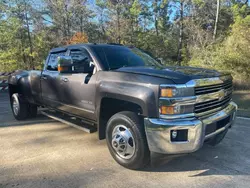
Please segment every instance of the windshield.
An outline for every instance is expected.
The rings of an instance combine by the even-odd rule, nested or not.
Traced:
[[[107,70],[111,70],[116,69],[123,67],[133,67],[140,66],[153,67],[160,68],[163,66],[159,63],[153,58],[148,54],[136,48],[130,48],[122,46],[95,46],[94,50]]]

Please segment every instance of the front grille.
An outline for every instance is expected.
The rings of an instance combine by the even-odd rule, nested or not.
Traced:
[[[222,108],[227,106],[231,100],[232,95],[230,94],[223,99],[222,100],[216,99],[205,102],[203,102],[195,104],[195,113],[201,113],[212,110],[218,108]]]
[[[223,90],[225,95],[224,98],[220,99],[219,98],[210,100],[205,102],[196,103],[194,106],[194,112],[199,115],[197,116],[202,116],[207,114],[210,112],[214,112],[221,109],[226,107],[230,102],[232,97],[232,80],[230,79],[231,80],[224,81],[224,83],[212,85],[196,87],[195,90],[195,95],[206,95],[212,93],[219,92]]]
[[[212,93],[219,91],[223,89],[232,89],[232,80],[228,80],[224,82],[225,83],[220,84],[205,86],[196,87],[195,90],[195,95],[202,95]]]

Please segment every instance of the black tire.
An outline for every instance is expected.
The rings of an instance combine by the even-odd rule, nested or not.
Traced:
[[[139,117],[136,113],[128,111],[124,111],[116,114],[112,116],[109,120],[107,124],[106,133],[106,139],[109,150],[113,158],[121,165],[127,168],[132,169],[139,169],[145,167],[150,161],[150,151],[149,151],[147,142],[144,128],[142,120],[141,121]],[[131,158],[127,159],[123,158],[117,153],[112,145],[112,135],[114,128],[118,126],[119,125],[121,125],[127,128],[130,132],[133,137],[134,145],[134,152],[132,156],[131,154]]]
[[[29,104],[29,112],[28,116],[31,118],[35,118],[37,116],[37,112],[38,108],[37,105],[33,104]]]
[[[11,106],[13,114],[15,118],[15,119],[19,120],[23,120],[27,118],[28,117],[29,109],[28,103],[24,101],[18,93],[14,93],[11,98]],[[15,112],[13,104],[15,103],[17,106],[18,108]]]
[[[226,129],[226,130],[220,133],[212,138],[210,138],[207,142],[209,145],[214,146],[218,145],[224,138],[228,131],[228,129]]]

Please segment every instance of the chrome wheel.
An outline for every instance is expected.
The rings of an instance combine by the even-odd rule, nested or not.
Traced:
[[[125,159],[129,159],[134,155],[135,151],[135,142],[132,134],[128,128],[126,126],[122,125],[117,125],[114,129],[112,133],[112,143],[111,143],[113,148],[120,157]]]
[[[19,104],[16,98],[15,97],[13,98],[12,107],[15,115],[17,116],[19,111]]]

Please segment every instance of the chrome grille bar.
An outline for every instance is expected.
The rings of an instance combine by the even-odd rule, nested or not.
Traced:
[[[197,116],[201,116],[217,109],[218,110],[225,107],[226,106],[230,103],[232,96],[233,87],[232,84],[232,79],[227,79],[229,80],[224,80],[223,83],[212,85],[205,86],[195,87],[195,95],[200,96],[208,96],[212,94],[217,92],[218,94],[215,99],[210,100],[206,101],[199,102],[195,104],[194,111]],[[220,96],[220,93],[222,93],[222,96]]]
[[[198,103],[198,105],[195,105],[195,113],[200,113],[211,110],[215,108],[216,108],[229,104],[229,103],[231,100],[231,96],[228,96],[221,101],[218,100],[218,99],[214,101],[207,104],[204,104]]]
[[[222,84],[210,85],[211,86],[196,87],[195,90],[195,95],[198,95],[211,93],[222,90],[223,89],[231,89],[232,87],[232,80],[228,80],[230,81],[227,81]]]

